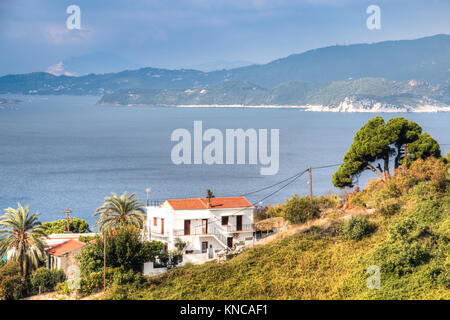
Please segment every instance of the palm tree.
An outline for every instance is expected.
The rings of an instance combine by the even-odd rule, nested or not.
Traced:
[[[135,193],[128,196],[126,192],[119,196],[115,193],[112,193],[113,197],[106,197],[103,205],[96,210],[94,216],[100,216],[94,227],[100,226],[100,232],[108,231],[120,225],[126,224],[130,224],[138,228],[142,228],[143,226],[145,212],[143,203],[138,199],[134,199]]]
[[[29,215],[29,205],[23,206],[18,202],[18,209],[9,208],[5,209],[5,214],[0,217],[0,258],[8,254],[8,260],[16,261],[19,265],[23,285],[30,270],[38,267],[39,261],[44,255],[45,246],[43,242],[40,238],[46,236],[41,226],[41,223],[37,220],[38,214],[36,213]]]

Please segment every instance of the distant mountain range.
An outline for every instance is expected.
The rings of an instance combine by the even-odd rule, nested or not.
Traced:
[[[161,104],[165,105],[188,104],[281,104],[315,104],[325,106],[338,106],[345,101],[351,101],[366,105],[378,103],[403,107],[430,104],[447,104],[449,100],[448,90],[450,67],[450,35],[436,35],[414,40],[387,41],[371,44],[361,44],[327,47],[296,54],[261,65],[254,65],[226,70],[206,72],[195,70],[174,70],[149,68],[102,74],[90,74],[78,77],[62,75],[58,76],[42,72],[0,77],[0,93],[91,95],[105,95],[99,103],[126,104]]]

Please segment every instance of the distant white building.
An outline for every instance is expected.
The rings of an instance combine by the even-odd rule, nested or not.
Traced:
[[[163,242],[168,250],[174,250],[177,239],[179,239],[187,244],[183,258],[183,264],[187,262],[201,262],[215,257],[216,253],[225,249],[249,244],[254,242],[253,207],[245,197],[226,197],[222,198],[211,198],[209,202],[207,198],[181,199],[169,199],[159,206],[147,206],[146,240],[154,240]]]

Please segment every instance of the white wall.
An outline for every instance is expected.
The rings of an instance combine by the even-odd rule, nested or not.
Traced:
[[[202,219],[208,219],[208,232],[212,234],[213,228],[219,229],[225,238],[237,235],[232,242],[236,243],[245,241],[246,245],[252,241],[244,239],[254,236],[252,230],[245,232],[227,232],[227,226],[221,226],[221,220],[222,216],[229,216],[228,223],[235,229],[237,219],[235,215],[243,215],[242,222],[243,226],[253,223],[253,208],[239,209],[185,210],[172,210],[167,207],[147,207],[147,219],[148,227],[150,232],[161,232],[161,218],[164,218],[164,231],[166,234],[164,238],[157,238],[156,233],[152,239],[164,242],[168,241],[168,249],[171,250],[175,249],[174,244],[176,238],[180,238],[183,241],[188,243],[187,250],[195,250],[195,252],[201,252],[201,245],[202,241],[208,241],[208,248],[211,243],[216,251],[224,248],[225,242],[223,246],[214,236],[197,236],[199,235],[184,236],[182,230],[184,230],[184,220],[191,220],[191,233],[195,233],[194,230],[200,231],[202,227]],[[157,217],[157,226],[153,226],[153,218]],[[173,231],[181,231],[179,235],[174,235]]]
[[[144,265],[143,274],[147,276],[156,276],[164,273],[167,272],[167,268],[163,267],[164,268],[154,268],[154,266],[153,262],[146,262],[148,263],[144,263]]]

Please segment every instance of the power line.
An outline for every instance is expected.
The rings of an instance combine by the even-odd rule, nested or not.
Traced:
[[[310,169],[307,169],[302,172],[302,173],[297,176],[292,180],[281,187],[267,196],[257,202],[258,203],[263,201],[275,194],[287,187],[289,185],[296,181],[299,178]],[[254,202],[253,206],[255,204]]]
[[[279,192],[294,182],[299,178],[305,173],[309,171],[309,169],[307,169],[297,174],[282,181],[286,181],[293,177],[295,177],[293,179],[268,195],[261,199],[253,203],[252,202],[252,206],[255,206],[256,204],[261,202],[267,199],[275,194]],[[235,215],[249,208],[247,207],[243,207],[245,208],[242,208],[237,211],[230,214],[228,215]],[[207,223],[209,225],[215,222],[216,221],[212,221]],[[280,183],[274,184],[277,185],[283,182],[278,182]],[[202,226],[198,226],[194,228],[198,228]],[[217,222],[219,221],[218,219]]]
[[[260,189],[247,193],[241,194],[241,196],[247,196],[255,193],[259,193],[260,192],[271,188],[280,184],[296,177],[299,175],[303,174],[303,173],[308,170],[304,170],[304,171],[299,172],[294,175],[287,178],[281,181],[266,187],[264,187]]]
[[[311,169],[318,169],[327,168],[334,167],[342,165],[342,163],[338,163],[340,164],[335,164],[322,166],[316,167],[311,167]]]

